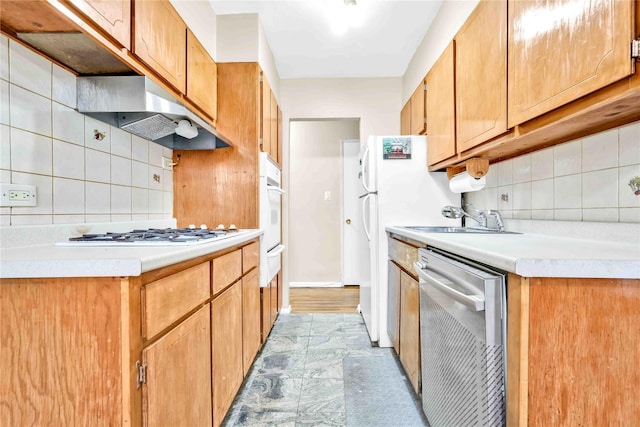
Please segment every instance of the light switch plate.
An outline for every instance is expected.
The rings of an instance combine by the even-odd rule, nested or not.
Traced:
[[[36,186],[31,185],[0,183],[0,207],[12,207],[17,206],[24,207],[37,206],[37,199]]]

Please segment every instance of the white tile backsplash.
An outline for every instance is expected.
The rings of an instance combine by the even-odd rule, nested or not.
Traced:
[[[131,186],[131,178],[132,174],[131,170],[132,166],[132,160],[129,158],[127,158],[111,155],[111,183],[120,185]]]
[[[10,136],[11,134],[10,127],[5,125],[0,125],[0,169],[9,170],[11,165],[10,152]]]
[[[56,102],[67,106],[71,108],[76,108],[77,104],[77,88],[75,75],[55,64],[53,64],[53,77],[52,100]]]
[[[480,209],[498,209],[505,218],[547,220],[560,220],[606,222],[640,222],[640,195],[635,195],[629,185],[631,178],[640,177],[640,121],[634,123],[490,165],[485,189],[464,195],[466,201],[470,201]],[[508,180],[510,172],[513,185],[500,185]],[[508,194],[509,201],[500,200],[503,194]]]
[[[609,208],[618,207],[618,168],[582,173],[582,208]]]
[[[5,36],[0,34],[0,79],[8,81],[9,79],[9,39]]]
[[[47,136],[52,136],[52,102],[50,98],[46,98],[33,92],[27,90],[15,85],[11,84],[9,89],[10,105],[10,126]]]
[[[625,166],[635,164],[640,164],[640,122],[635,123],[619,128],[619,158],[618,162],[619,166]]]
[[[173,175],[171,171],[161,169],[161,157],[172,158],[172,150],[148,141],[76,111],[76,79],[75,75],[0,34],[0,182],[35,185],[39,204],[35,207],[12,207],[0,208],[0,226],[132,221],[133,217],[143,220],[173,218]],[[158,175],[159,181],[153,181],[153,174]],[[136,197],[132,194],[135,187]]]
[[[554,174],[554,152],[553,148],[548,148],[531,154],[531,180],[540,180],[542,179],[553,178]]]
[[[86,204],[85,209],[87,216],[100,214],[109,216],[111,203],[111,185],[103,183],[86,182],[86,196],[85,200]],[[109,223],[109,220],[105,221]]]
[[[87,149],[85,151],[86,171],[85,175],[87,181],[110,183],[111,181],[111,155],[100,151]]]
[[[51,100],[52,94],[52,63],[48,60],[13,40],[10,40],[9,59],[9,78],[12,83]]]
[[[586,172],[616,167],[618,166],[618,130],[614,129],[609,131],[599,133],[584,138],[582,142],[582,172]]]
[[[6,125],[10,125],[10,92],[9,85],[8,81],[0,80],[0,124]]]
[[[59,177],[71,178],[80,180],[84,180],[85,176],[85,151],[84,147],[66,142],[57,140],[53,140],[53,175]]]
[[[53,211],[54,215],[63,214],[84,215],[85,211],[85,181],[54,177],[53,181],[54,207]]]
[[[146,140],[135,135],[132,135],[132,159],[137,160],[141,162],[148,163],[149,161],[149,142]]]
[[[53,138],[67,142],[73,143],[84,147],[84,129],[85,123],[84,116],[71,108],[62,104],[54,102],[53,105]]]
[[[578,140],[570,144],[561,144],[554,147],[554,175],[555,177],[580,173],[582,171],[581,167],[582,161],[582,140]]]
[[[19,129],[11,128],[11,166],[12,170],[16,171],[47,175],[52,175],[52,159],[53,147],[51,137],[44,136]]]

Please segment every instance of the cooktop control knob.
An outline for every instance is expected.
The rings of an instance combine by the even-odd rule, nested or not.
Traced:
[[[200,227],[200,229],[204,230],[208,229],[207,225],[205,224],[201,224]]]
[[[223,224],[219,224],[217,227],[217,229],[225,229],[225,226]]]
[[[237,228],[235,224],[231,224],[229,227],[230,230],[235,230]]]
[[[195,225],[193,224],[191,224],[187,227],[190,229],[195,229]]]

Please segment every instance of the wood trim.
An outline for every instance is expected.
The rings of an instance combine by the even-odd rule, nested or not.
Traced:
[[[507,427],[527,427],[528,393],[528,354],[529,320],[529,279],[509,274],[507,282],[507,324],[507,382],[506,386],[507,392]]]

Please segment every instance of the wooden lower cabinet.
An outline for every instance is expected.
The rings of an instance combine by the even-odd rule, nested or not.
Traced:
[[[242,283],[238,282],[211,302],[211,333],[213,389],[213,425],[219,427],[243,380],[242,327]]]
[[[387,318],[387,331],[396,354],[400,355],[400,277],[401,271],[394,261],[388,260],[388,292],[387,299],[388,303]]]
[[[150,426],[175,426],[179,425],[200,426],[212,426],[211,373],[210,318],[208,306],[204,306],[164,336],[145,349],[142,354],[142,363],[146,366],[147,378],[142,390],[143,396],[143,404],[144,424]]]
[[[421,393],[420,384],[421,372],[420,367],[421,363],[420,352],[420,303],[419,286],[418,281],[401,270],[400,277],[400,344],[400,351],[399,356],[408,378],[417,394]]]
[[[640,340],[640,280],[561,278],[531,278],[509,275],[508,284],[507,344],[508,360],[507,389],[507,426],[636,426],[640,417]]]
[[[242,278],[243,319],[242,333],[243,339],[243,373],[246,375],[261,345],[261,331],[260,327],[261,323],[260,291],[259,276],[259,269],[256,268]]]
[[[258,239],[228,249],[131,277],[54,278],[30,279],[0,279],[0,426],[42,425],[71,426],[219,426],[224,418],[260,345],[260,313],[257,246]],[[222,291],[213,294],[213,272],[215,264],[226,282],[218,282]],[[235,273],[222,275],[222,265]]]

